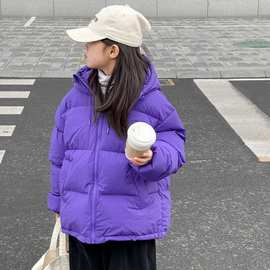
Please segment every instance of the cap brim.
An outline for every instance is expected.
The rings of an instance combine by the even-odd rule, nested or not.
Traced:
[[[70,29],[66,30],[66,32],[71,39],[78,42],[88,42],[97,41],[105,38],[107,37],[98,34],[94,32],[88,27],[86,27],[82,28]]]

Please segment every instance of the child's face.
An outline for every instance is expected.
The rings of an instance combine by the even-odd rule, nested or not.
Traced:
[[[85,62],[87,66],[91,68],[102,69],[107,69],[107,67],[111,66],[118,54],[117,48],[107,47],[106,49],[106,45],[103,42],[99,41],[95,41],[93,42],[89,42],[85,43]]]

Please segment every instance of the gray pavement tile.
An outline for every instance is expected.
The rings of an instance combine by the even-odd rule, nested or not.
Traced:
[[[57,71],[59,72],[51,71],[45,71],[40,73],[40,77],[45,78],[72,78],[72,74],[75,72],[72,70],[67,70],[63,71]]]
[[[159,78],[176,78],[176,76],[175,69],[162,68],[156,67],[156,71],[158,75]]]
[[[238,69],[231,70],[233,69],[224,70],[220,71],[221,75],[221,78],[237,78],[254,77],[260,77],[264,78],[268,76],[267,75],[264,70],[265,69],[251,69],[253,70],[240,68]]]
[[[164,18],[149,18],[152,25],[152,31],[146,34],[144,40],[145,51],[151,60],[156,64],[160,76],[176,78],[182,74],[193,77],[228,76],[236,73],[230,69],[238,70],[239,76],[256,77],[263,75],[268,77],[270,62],[270,48],[250,48],[245,46],[251,42],[259,44],[263,40],[268,41],[270,26],[270,18],[173,18]],[[72,18],[66,17],[53,19],[39,16],[28,28],[22,27],[29,17],[11,17],[0,19],[0,63],[5,63],[0,66],[2,70],[9,70],[11,65],[33,64],[33,70],[37,69],[37,74],[42,71],[41,66],[50,64],[56,75],[63,76],[65,67],[72,68],[83,64],[83,44],[72,41],[65,33],[66,29],[86,26],[89,22],[89,18]],[[17,75],[17,69],[13,69],[13,76]],[[21,74],[20,68],[18,68],[18,74]],[[0,76],[4,76],[1,71]]]
[[[40,72],[36,71],[18,71],[10,69],[4,69],[6,70],[2,70],[0,74],[2,78],[3,77],[8,77],[6,78],[13,77],[30,78],[36,78],[40,77]]]
[[[215,70],[209,70],[191,69],[188,69],[184,70],[177,72],[177,78],[220,78],[221,76],[219,71]]]

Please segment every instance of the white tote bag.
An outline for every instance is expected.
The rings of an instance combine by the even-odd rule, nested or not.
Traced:
[[[49,248],[46,252],[37,262],[32,268],[31,270],[68,270],[70,269],[69,262],[69,254],[68,239],[68,235],[64,234],[61,230],[60,217],[59,215],[56,220],[51,239],[50,247]],[[59,246],[57,246],[58,241],[59,242]]]

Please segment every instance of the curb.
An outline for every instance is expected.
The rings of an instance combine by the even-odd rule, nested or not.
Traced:
[[[169,78],[174,79],[192,78],[193,79],[197,78],[206,79],[213,79],[238,78],[270,78],[270,70],[266,70],[254,69],[250,70],[244,69],[236,69],[215,71],[213,70],[185,70],[181,71],[167,70],[161,69],[163,70],[158,70],[158,68],[156,69],[158,76],[158,78],[163,79]],[[57,71],[48,71],[40,72],[32,71],[28,72],[16,71],[7,71],[9,70],[0,72],[0,78],[16,78],[14,77],[22,78],[72,78],[72,75],[76,72],[75,70]]]

